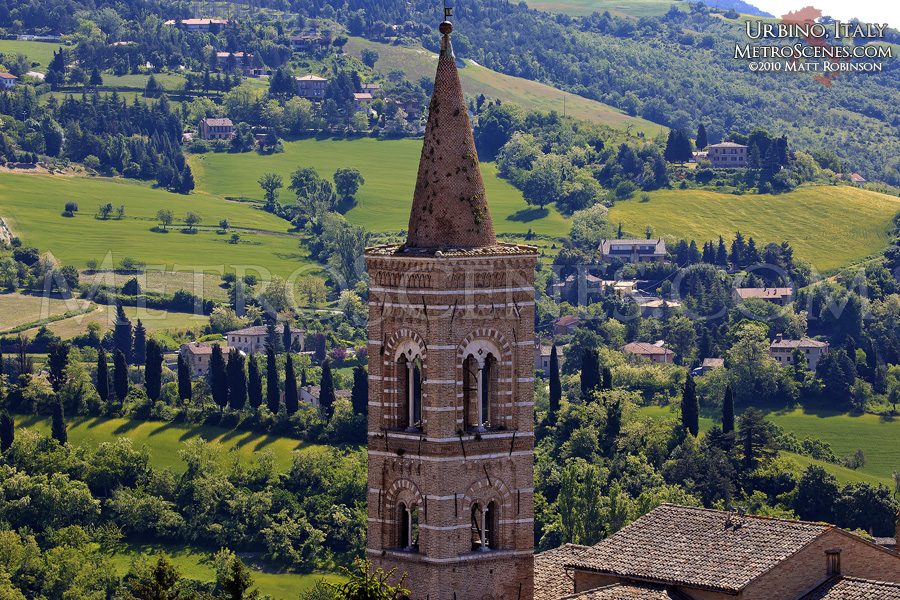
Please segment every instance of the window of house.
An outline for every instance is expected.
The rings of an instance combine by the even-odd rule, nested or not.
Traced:
[[[840,550],[831,550],[826,552],[827,574],[830,576],[836,576],[841,574]]]

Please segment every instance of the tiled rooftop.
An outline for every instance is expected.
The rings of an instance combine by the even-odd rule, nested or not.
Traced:
[[[900,584],[874,581],[850,577],[837,577],[827,581],[805,596],[800,600],[900,600]]]
[[[574,582],[565,572],[565,565],[569,563],[580,553],[588,549],[590,547],[571,544],[566,544],[558,548],[534,555],[534,578],[535,600],[554,600],[574,593]]]
[[[621,351],[642,355],[661,355],[674,354],[673,351],[663,347],[648,343],[640,342],[632,342],[620,348]]]
[[[789,339],[776,340],[771,343],[771,348],[823,348],[828,347],[828,343],[819,341],[805,337],[799,340]]]
[[[689,600],[687,597],[662,585],[646,584],[615,584],[565,597],[559,600]]]
[[[680,585],[732,592],[737,592],[749,583],[833,527],[825,524],[746,515],[742,517],[722,511],[665,504],[645,515],[604,541],[578,555],[567,564],[578,569]]]

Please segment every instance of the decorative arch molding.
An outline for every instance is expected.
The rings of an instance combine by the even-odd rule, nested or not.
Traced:
[[[399,501],[404,500],[410,501],[418,505],[423,512],[424,510],[424,498],[415,483],[406,478],[401,478],[392,482],[386,491],[386,506],[390,512],[395,510]]]
[[[467,334],[457,348],[457,363],[461,364],[462,360],[469,354],[478,350],[492,347],[505,360],[511,360],[512,356],[512,347],[502,332],[493,328],[478,328]]]
[[[506,508],[510,505],[511,492],[505,483],[500,478],[484,478],[477,481],[470,486],[462,499],[462,511],[469,511],[475,502],[487,503],[493,500],[497,501],[502,510]]]
[[[405,353],[409,350],[413,351],[412,357],[418,355],[424,364],[427,357],[427,350],[425,342],[418,332],[411,328],[403,327],[393,332],[390,336],[385,344],[385,356],[389,360],[395,360],[400,357],[401,352]]]

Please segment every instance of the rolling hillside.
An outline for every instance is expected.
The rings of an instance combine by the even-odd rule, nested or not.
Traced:
[[[900,198],[847,186],[800,187],[789,194],[739,196],[699,190],[663,190],[650,193],[650,202],[643,202],[637,197],[616,204],[609,212],[612,223],[622,222],[625,230],[635,234],[643,232],[647,224],[653,225],[656,234],[696,240],[698,244],[721,236],[729,241],[737,230],[746,236],[752,236],[760,247],[766,243],[789,241],[794,248],[796,256],[809,260],[819,272],[829,272],[878,252],[888,244],[888,231],[893,217],[900,209]]]
[[[518,103],[527,109],[552,110],[578,118],[600,123],[624,130],[630,127],[633,134],[640,132],[651,137],[658,135],[661,131],[666,132],[668,128],[638,117],[632,117],[617,108],[533,81],[496,72],[466,59],[466,67],[459,72],[464,91],[469,96],[483,94],[489,98]],[[408,80],[414,82],[423,77],[433,79],[438,57],[432,52],[420,47],[415,48],[378,43],[361,38],[351,37],[344,50],[358,59],[362,49],[367,48],[377,51],[380,57],[375,69],[386,71],[396,68],[404,72]]]

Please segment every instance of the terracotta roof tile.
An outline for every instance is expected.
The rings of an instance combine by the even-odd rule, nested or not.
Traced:
[[[732,592],[740,591],[749,583],[833,527],[825,524],[755,516],[732,516],[723,511],[664,504],[595,546],[581,553],[568,564],[573,568],[672,584]]]
[[[665,585],[643,584],[614,584],[607,586],[565,597],[565,600],[682,600],[686,597],[676,592],[668,590]]]
[[[565,565],[572,561],[578,554],[590,548],[573,544],[566,544],[558,548],[534,555],[534,600],[552,600],[575,593],[574,582],[565,572]]]
[[[868,580],[850,577],[837,577],[827,581],[805,596],[800,600],[900,600],[900,584]]]
[[[776,340],[771,343],[770,348],[825,348],[829,347],[829,343],[819,341],[805,337],[799,340],[789,339]]]
[[[412,248],[462,247],[467,248],[493,246],[497,243],[466,106],[449,37],[444,35],[442,43],[424,138],[408,231],[406,246]]]
[[[632,342],[621,347],[620,351],[626,352],[639,355],[663,355],[674,354],[673,351],[663,347],[648,343],[640,342]]]

